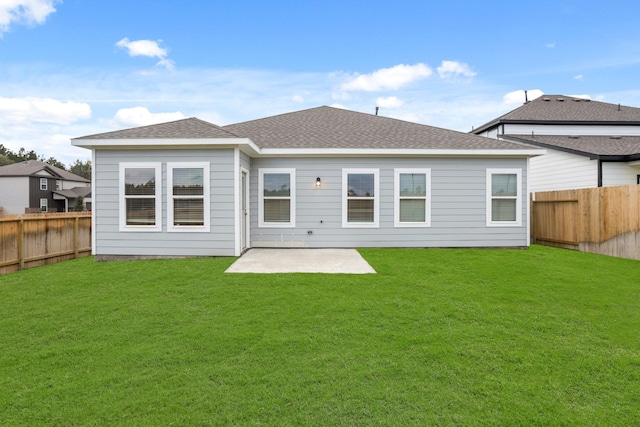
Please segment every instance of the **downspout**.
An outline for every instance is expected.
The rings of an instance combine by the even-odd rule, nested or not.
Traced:
[[[602,165],[603,163],[601,159],[598,159],[598,170],[597,185],[598,187],[602,187],[603,185],[603,172]]]

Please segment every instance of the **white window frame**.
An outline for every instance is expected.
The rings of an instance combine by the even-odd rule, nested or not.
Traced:
[[[210,232],[210,183],[211,179],[210,172],[210,163],[206,162],[169,162],[167,165],[167,232]],[[203,169],[203,196],[173,196],[173,169],[184,168]],[[204,210],[203,212],[204,218],[204,225],[199,226],[174,225],[174,200],[179,198],[189,199],[202,198]]]
[[[119,164],[119,179],[118,183],[119,189],[119,230],[123,232],[162,232],[162,166],[160,162],[124,162]],[[126,205],[125,190],[124,186],[125,182],[125,170],[131,168],[146,168],[155,170],[155,179],[156,183],[155,194],[155,225],[127,225],[126,220]]]
[[[46,178],[40,178],[40,190],[44,191],[48,190],[48,179]]]
[[[367,168],[350,168],[346,169],[342,169],[342,228],[379,228],[379,212],[380,192],[379,169]],[[350,198],[348,196],[348,176],[351,174],[372,174],[374,177],[374,196],[368,199],[374,199],[374,218],[373,222],[364,223],[362,222],[348,222],[348,202]],[[357,199],[368,200],[359,197]]]
[[[40,208],[41,212],[48,212],[48,199],[46,198],[40,198]]]
[[[56,190],[61,190],[62,188],[62,180],[56,180]]]
[[[294,228],[296,223],[296,172],[295,168],[260,168],[258,171],[259,178],[258,199],[258,227],[265,228]],[[290,174],[290,197],[280,197],[280,199],[290,199],[290,222],[268,222],[264,221],[264,174]]]
[[[486,225],[489,227],[507,227],[522,226],[522,169],[518,168],[499,169],[486,169]],[[509,196],[505,197],[493,196],[492,191],[492,176],[500,174],[515,174],[517,179],[516,186],[517,192],[516,196]],[[508,199],[516,201],[516,219],[513,221],[492,221],[492,199]]]
[[[425,168],[415,169],[411,168],[396,168],[394,171],[394,227],[431,227],[431,168]],[[423,197],[416,197],[400,196],[400,174],[425,174],[426,183],[425,196]],[[424,198],[425,206],[425,220],[421,222],[400,222],[400,200],[420,200]]]

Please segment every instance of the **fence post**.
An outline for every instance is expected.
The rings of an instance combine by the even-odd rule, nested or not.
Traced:
[[[535,244],[536,242],[536,223],[535,206],[534,193],[530,193],[530,226],[531,244]]]
[[[24,269],[24,263],[25,265],[24,258],[25,260],[24,253],[24,221],[21,217],[18,222],[17,246],[18,257],[19,265],[18,269],[20,270]]]
[[[73,244],[74,252],[74,259],[78,258],[79,252],[79,217],[75,215],[74,222]]]

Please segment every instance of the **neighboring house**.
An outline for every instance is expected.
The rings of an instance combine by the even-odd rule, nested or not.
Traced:
[[[0,204],[4,209],[4,214],[21,214],[27,212],[67,212],[73,209],[77,197],[82,196],[90,209],[91,197],[91,184],[89,180],[59,168],[40,161],[29,160],[22,162],[11,164],[0,167]]]
[[[547,155],[531,158],[530,192],[567,189],[636,184],[640,183],[640,108],[626,106],[561,95],[544,95],[472,131],[472,133],[495,139],[523,143],[547,149]]]
[[[182,256],[238,256],[249,247],[525,247],[529,245],[529,218],[527,192],[529,158],[545,152],[531,147],[393,119],[328,107],[321,107],[220,127],[195,118],[77,138],[71,144],[92,150],[93,178],[94,252],[98,260]]]

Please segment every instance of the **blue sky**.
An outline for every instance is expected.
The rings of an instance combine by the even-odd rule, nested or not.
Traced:
[[[593,99],[640,107],[640,7],[637,1],[462,1],[440,2],[398,0],[392,1],[265,1],[61,0],[0,0],[0,143],[16,151],[21,147],[68,162],[91,157],[88,151],[69,145],[72,137],[195,116],[219,125],[229,124],[327,104],[373,114],[377,105],[382,115],[465,132],[517,107],[524,101],[523,89],[533,97],[542,93],[587,96]]]

